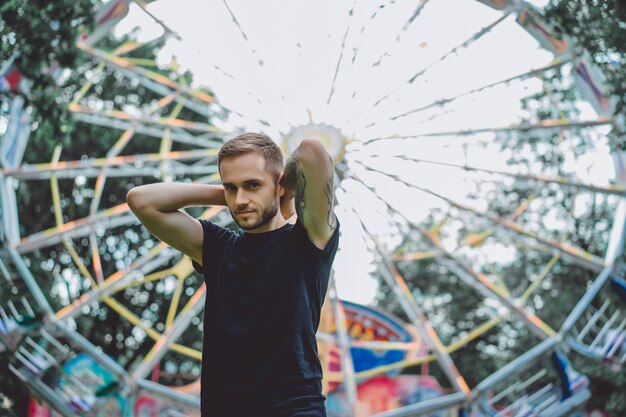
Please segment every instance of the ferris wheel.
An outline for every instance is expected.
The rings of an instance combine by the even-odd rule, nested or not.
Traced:
[[[4,297],[0,306],[0,349],[12,352],[11,372],[59,415],[198,416],[203,313],[206,287],[189,259],[163,243],[153,241],[124,203],[125,192],[139,181],[186,181],[219,183],[215,157],[220,146],[246,126],[269,132],[288,154],[304,138],[319,138],[335,160],[337,209],[344,235],[338,256],[356,272],[362,263],[373,267],[388,301],[369,307],[345,299],[350,288],[345,270],[335,269],[318,336],[329,416],[566,416],[578,411],[590,397],[588,378],[572,368],[567,356],[575,352],[619,369],[626,361],[626,269],[620,264],[626,231],[626,154],[611,153],[614,173],[600,184],[588,174],[600,165],[578,154],[568,142],[578,131],[600,148],[607,127],[624,122],[614,117],[614,104],[601,75],[571,38],[558,38],[537,7],[520,0],[458,0],[445,10],[426,0],[409,3],[324,5],[332,31],[322,35],[312,10],[300,12],[300,21],[264,21],[284,43],[266,57],[249,28],[258,10],[230,1],[217,2],[231,28],[219,42],[226,45],[223,55],[207,56],[196,49],[216,80],[210,91],[191,82],[174,60],[166,70],[137,52],[163,41],[196,44],[161,13],[156,2],[111,0],[98,12],[96,30],[76,42],[86,58],[87,76],[78,86],[68,110],[95,135],[116,132],[110,144],[105,136],[73,139],[93,144],[86,158],[58,145],[51,155],[34,155],[28,141],[29,117],[21,97],[27,87],[12,63],[3,65],[1,89],[10,93],[5,109],[6,130],[0,145],[3,248],[0,257]],[[546,91],[557,118],[519,122],[519,111],[498,122],[511,108],[504,98],[508,90],[524,86],[565,69],[590,108],[585,118],[571,119],[551,91]],[[549,212],[555,222],[570,221],[586,202],[599,200],[611,208],[602,222],[607,244],[589,251],[577,246],[574,239],[546,222],[538,210],[539,203],[560,202],[568,196],[567,212]],[[506,332],[522,331],[528,341],[523,353],[478,382],[458,365],[460,354],[469,347],[476,349],[487,335],[501,334],[501,350],[513,349]],[[547,323],[535,306],[549,289],[552,270],[567,267],[586,270],[587,282],[574,284],[570,294],[578,304],[563,306],[559,328]],[[509,166],[502,143],[548,132],[562,132],[552,152],[561,155],[547,168]],[[106,38],[132,7],[141,9],[163,32],[155,39],[142,42],[130,39],[112,46]],[[538,41],[546,59],[542,66],[527,67],[518,48],[500,41],[507,34]],[[451,291],[438,297],[424,297],[430,284],[408,276],[416,264],[426,276],[439,275]],[[501,267],[522,255],[529,259],[528,275],[500,277]],[[192,214],[228,226],[233,224],[224,207],[207,207]],[[151,98],[110,104],[104,97],[119,86]],[[445,311],[455,303],[469,306],[470,327],[460,328]],[[239,85],[240,94],[226,105],[218,93],[220,83]],[[506,213],[494,198],[500,189],[516,188],[508,203],[517,209]],[[104,320],[115,320],[126,334],[99,334],[97,325]],[[31,207],[25,196],[49,192],[50,207]],[[497,60],[469,53],[483,42],[496,49]],[[503,104],[490,107],[494,114],[464,116],[466,109],[486,107],[496,99]],[[473,298],[461,299],[456,299],[454,287],[472,288]],[[252,68],[253,78],[246,80],[237,71],[238,64]],[[325,38],[319,49],[310,40],[311,33]],[[291,73],[278,71],[287,62],[294,64]],[[485,363],[499,353],[485,349]],[[278,55],[288,55],[289,61],[271,62]],[[480,20],[463,14],[481,10]],[[326,82],[324,89],[310,81],[319,78]],[[348,257],[360,246],[362,258]],[[485,70],[502,62],[499,72]],[[307,89],[302,95],[288,83]],[[272,103],[280,112],[266,112]],[[147,355],[135,353],[150,345]]]

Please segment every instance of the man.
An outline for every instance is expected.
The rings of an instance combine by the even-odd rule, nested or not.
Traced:
[[[313,417],[326,416],[321,386],[322,369],[317,354],[315,334],[319,324],[321,307],[327,290],[330,269],[338,246],[339,224],[333,212],[333,184],[334,172],[332,160],[320,142],[315,140],[304,140],[283,165],[282,152],[270,138],[262,134],[246,133],[227,142],[218,152],[218,167],[223,186],[181,183],[160,183],[135,187],[126,195],[129,207],[152,234],[191,257],[197,270],[204,274],[207,290],[207,300],[205,308],[203,359],[201,386],[201,408],[203,417],[243,416],[252,417]],[[242,230],[236,233],[205,220],[194,219],[180,209],[187,206],[227,205],[235,222]]]

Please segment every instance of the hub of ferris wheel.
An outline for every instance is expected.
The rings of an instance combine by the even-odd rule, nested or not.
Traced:
[[[308,124],[293,127],[288,133],[282,136],[282,143],[283,151],[288,154],[295,150],[302,140],[307,139],[318,139],[324,146],[333,159],[336,164],[342,161],[345,154],[345,150],[346,146],[350,141],[337,127],[323,123],[315,123],[311,120]]]

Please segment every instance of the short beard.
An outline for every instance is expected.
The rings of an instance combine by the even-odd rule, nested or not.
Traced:
[[[267,209],[263,210],[260,214],[260,217],[257,222],[251,225],[245,226],[241,225],[236,219],[236,216],[230,211],[233,218],[239,227],[243,230],[253,230],[258,228],[268,223],[275,217],[277,213],[280,205],[276,203]]]

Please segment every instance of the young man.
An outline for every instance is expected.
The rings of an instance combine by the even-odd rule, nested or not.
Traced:
[[[177,183],[160,183],[135,187],[126,195],[129,207],[152,234],[192,258],[196,269],[204,275],[207,289],[204,323],[204,338],[201,389],[202,417],[246,416],[251,417],[317,417],[326,416],[321,384],[322,370],[317,354],[315,334],[319,324],[321,307],[327,290],[330,270],[338,246],[339,224],[333,212],[333,160],[318,140],[304,140],[283,165],[282,152],[270,138],[262,134],[246,133],[227,142],[218,153],[218,166],[223,186]],[[205,220],[194,219],[180,209],[187,206],[226,205],[241,231],[237,233]]]

